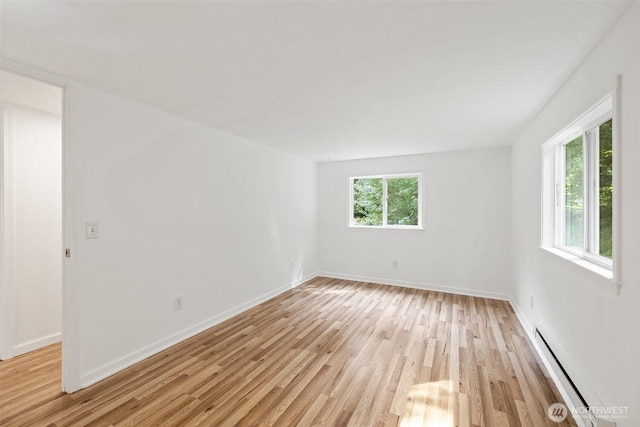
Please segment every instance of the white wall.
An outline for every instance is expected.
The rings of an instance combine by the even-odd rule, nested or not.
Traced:
[[[13,332],[13,354],[18,355],[61,340],[61,248],[62,210],[61,116],[17,107],[11,107],[13,144],[14,226],[14,244],[13,267],[14,281],[11,285],[13,292]]]
[[[508,292],[510,229],[510,148],[504,147],[488,149],[352,161],[320,163],[318,167],[318,233],[319,237],[318,267],[321,274],[405,285],[504,298]],[[400,173],[419,172],[423,173],[425,230],[393,230],[351,229],[347,227],[350,176]],[[398,260],[397,268],[393,268],[393,260]]]
[[[516,307],[530,327],[537,326],[543,333],[571,376],[584,384],[607,406],[630,406],[629,418],[617,420],[619,426],[640,426],[640,336],[637,331],[640,324],[640,220],[640,147],[638,143],[640,135],[640,60],[640,19],[639,4],[635,3],[622,19],[595,49],[515,143],[512,154],[513,284],[512,291]],[[541,144],[614,89],[616,76],[623,73],[622,120],[622,164],[620,168],[623,184],[621,191],[622,221],[622,287],[619,296],[611,283],[599,276],[539,248],[540,240]],[[534,309],[529,304],[530,296],[534,297]]]
[[[69,88],[69,133],[66,146],[72,233],[67,315],[72,341],[64,343],[74,350],[64,356],[75,368],[69,375],[67,385],[70,390],[87,385],[256,303],[283,291],[316,272],[316,168],[315,163],[225,134],[150,108],[72,83]],[[100,238],[84,240],[84,221],[99,221]],[[183,297],[184,309],[174,312],[173,301],[178,294]]]

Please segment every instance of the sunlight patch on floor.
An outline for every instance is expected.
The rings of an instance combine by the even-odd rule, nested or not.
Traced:
[[[453,392],[453,386],[449,380],[417,384],[412,387],[407,396],[407,405],[405,413],[400,422],[400,427],[420,427],[424,426],[435,427],[450,427],[455,425],[454,414],[448,410],[449,403],[449,399]]]

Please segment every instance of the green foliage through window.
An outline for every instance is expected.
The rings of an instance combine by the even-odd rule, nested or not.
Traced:
[[[566,246],[611,259],[613,251],[613,203],[612,120],[610,119],[600,125],[588,130],[582,135],[564,145],[564,242]],[[585,180],[591,183],[592,187],[585,188]]]
[[[354,178],[352,191],[353,197],[352,225],[359,226],[419,226],[419,213],[420,205],[419,176],[403,176],[401,177],[378,177]]]
[[[388,193],[387,216],[387,223],[391,225],[418,225],[419,194],[418,185],[418,178],[414,177],[408,178],[398,178],[388,179],[387,183]]]
[[[383,183],[382,178],[362,178],[360,179],[354,179],[353,190],[353,206],[354,222],[356,225],[371,226],[382,226],[383,206],[382,202],[383,194]]]
[[[565,243],[567,246],[581,249],[583,246],[583,217],[584,213],[583,204],[583,137],[581,136],[565,145]]]
[[[613,210],[613,189],[612,134],[612,119],[599,126],[599,214],[599,254],[608,258],[612,258],[612,242],[613,230],[612,226]]]

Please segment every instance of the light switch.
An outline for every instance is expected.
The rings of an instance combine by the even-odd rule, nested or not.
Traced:
[[[99,237],[99,223],[96,221],[91,221],[89,222],[85,222],[85,239],[98,239]]]

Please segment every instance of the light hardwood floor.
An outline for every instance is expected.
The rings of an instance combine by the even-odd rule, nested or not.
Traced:
[[[325,278],[316,278],[86,389],[70,394],[60,393],[60,349],[58,345],[0,363],[0,426],[155,426],[310,425],[473,426],[575,426],[571,417],[558,425],[547,418],[547,407],[561,398],[535,354],[509,303],[504,301]]]

